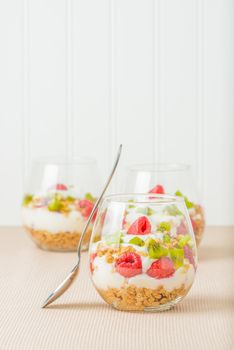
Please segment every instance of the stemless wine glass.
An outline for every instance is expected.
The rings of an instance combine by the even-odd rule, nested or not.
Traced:
[[[80,157],[69,160],[61,158],[51,158],[39,159],[33,162],[32,171],[22,205],[22,214],[23,224],[27,231],[38,246],[43,249],[57,251],[75,251],[81,235],[82,230],[93,207],[99,190],[99,176],[96,161],[92,159]],[[92,223],[84,239],[83,250],[87,250],[92,230]]]
[[[91,238],[89,252],[91,277],[94,285],[101,296],[107,303],[120,310],[147,311],[157,311],[169,309],[175,305],[187,294],[193,283],[195,275],[197,260],[196,245],[189,215],[183,198],[169,195],[147,194],[108,195],[103,201],[98,213]]]
[[[127,192],[138,193],[156,193],[161,194],[166,193],[183,197],[189,213],[193,228],[197,245],[200,243],[205,229],[205,219],[204,210],[199,197],[196,186],[193,179],[190,166],[185,164],[171,163],[155,163],[151,164],[139,164],[128,166],[124,192],[129,193]]]

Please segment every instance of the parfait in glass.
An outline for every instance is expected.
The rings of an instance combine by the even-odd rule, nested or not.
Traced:
[[[91,277],[94,285],[101,297],[109,304],[119,310],[146,311],[157,311],[170,309],[186,296],[194,281],[197,263],[197,256],[195,240],[189,215],[183,198],[174,196],[153,194],[127,194],[123,195],[110,195],[103,200],[102,205],[98,212],[91,239],[89,251]]]
[[[31,174],[27,189],[22,202],[22,215],[23,225],[37,246],[43,249],[55,251],[75,251],[85,224],[93,208],[99,187],[99,178],[96,161],[86,158],[77,158],[70,160],[55,158],[39,159],[33,163]],[[92,222],[85,236],[82,248],[84,250],[88,248],[90,238],[93,224]],[[96,219],[94,215],[93,221]]]
[[[187,209],[188,209],[194,232],[197,245],[199,245],[202,239],[205,229],[205,218],[204,209],[201,203],[192,175],[190,166],[185,164],[171,163],[154,163],[150,164],[140,164],[132,165],[128,167],[124,190],[125,192],[138,193],[148,193],[165,194],[165,193],[178,196],[184,198]]]

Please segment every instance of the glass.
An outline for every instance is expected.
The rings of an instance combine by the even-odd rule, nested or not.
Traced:
[[[22,205],[22,218],[24,227],[36,244],[43,249],[55,251],[75,251],[83,228],[94,205],[99,188],[99,176],[96,161],[86,158],[76,158],[69,160],[57,158],[50,158],[46,159],[40,159],[33,162],[32,170]],[[90,224],[82,248],[84,250],[88,248],[90,238],[92,229],[92,224]]]
[[[107,303],[120,310],[147,311],[157,311],[169,309],[175,305],[187,294],[193,283],[195,275],[197,260],[196,245],[189,215],[183,198],[174,196],[151,194],[128,194],[124,195],[110,195],[104,199],[98,212],[92,234],[89,251],[91,277],[94,285],[100,295]]]
[[[133,165],[128,168],[125,186],[125,192],[138,193],[147,193],[151,192],[161,194],[166,193],[183,197],[189,213],[193,228],[197,245],[200,244],[205,228],[205,217],[204,210],[199,197],[191,172],[190,166],[184,164],[162,163],[157,163],[153,164],[141,164]]]

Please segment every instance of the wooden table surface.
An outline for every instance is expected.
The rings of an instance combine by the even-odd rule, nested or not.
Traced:
[[[33,350],[55,349],[102,350],[129,350],[159,350],[170,349],[229,350],[234,349],[234,228],[229,227],[209,227],[199,250],[199,265],[195,282],[188,296],[176,307],[172,310],[160,313],[140,313],[120,312],[113,309],[104,303],[94,289],[89,278],[87,253],[83,254],[81,275],[72,288],[53,305],[47,309],[41,309],[40,306],[49,293],[62,280],[73,265],[76,259],[75,253],[55,253],[43,251],[37,248],[21,228],[0,228],[0,350],[14,349]]]

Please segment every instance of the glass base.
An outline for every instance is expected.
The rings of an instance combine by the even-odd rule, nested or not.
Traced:
[[[184,297],[185,296],[179,296],[181,297],[177,297],[175,300],[168,302],[170,303],[163,304],[156,307],[148,307],[143,310],[146,312],[160,312],[167,311],[171,309],[176,306],[176,304],[180,302]]]
[[[137,313],[142,312],[146,312],[150,313],[167,311],[171,309],[177,305],[184,297],[185,295],[184,296],[180,296],[173,300],[167,303],[152,307],[147,307],[143,309],[137,309],[131,308],[127,309],[121,309],[112,304],[111,305],[115,310],[127,312],[132,312]]]

